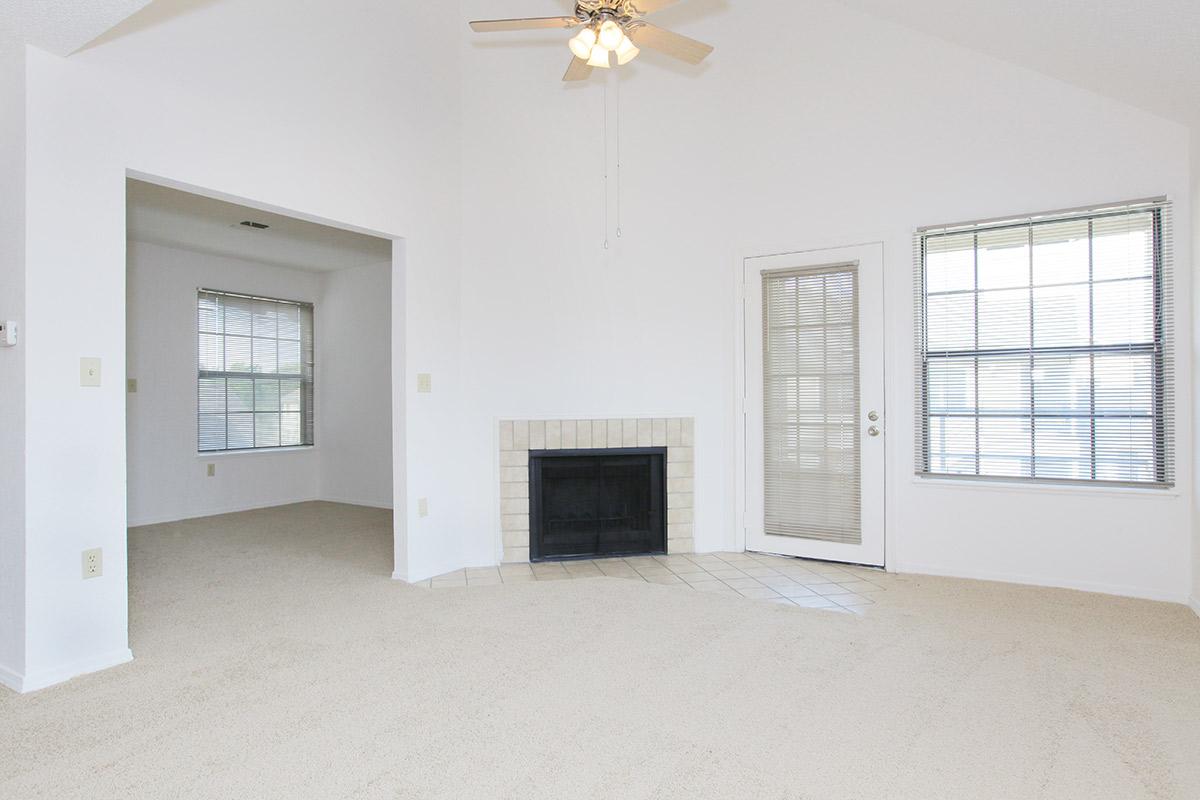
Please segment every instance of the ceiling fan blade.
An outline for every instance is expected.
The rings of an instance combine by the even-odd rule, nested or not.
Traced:
[[[573,58],[562,80],[566,82],[582,81],[588,79],[593,71],[593,67],[584,60],[577,58]]]
[[[509,19],[470,21],[470,27],[477,32],[486,32],[509,31],[541,29],[569,29],[582,24],[577,17],[556,17]]]
[[[629,31],[629,36],[638,47],[653,49],[691,64],[699,64],[713,51],[713,47],[693,39],[644,22],[639,22]]]
[[[626,7],[632,12],[638,15],[644,15],[652,13],[664,8],[677,4],[681,0],[629,0]]]

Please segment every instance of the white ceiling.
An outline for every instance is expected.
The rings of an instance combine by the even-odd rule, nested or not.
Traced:
[[[844,5],[926,32],[943,39],[1046,74],[1186,124],[1200,125],[1200,0],[924,0],[836,0]],[[16,39],[64,56],[77,50],[150,4],[152,0],[0,0],[0,41]],[[161,14],[178,13],[201,0],[174,0],[168,5],[160,1],[151,6]],[[797,6],[795,24],[803,24],[803,4]]]
[[[837,0],[846,5],[1060,79],[1186,124],[1200,125],[1200,0],[930,0]],[[796,22],[802,24],[803,12]]]
[[[129,180],[127,186],[127,231],[128,239],[308,271],[327,272],[391,261],[391,241],[250,208],[140,181]],[[267,230],[256,230],[239,224],[246,220],[268,224]]]
[[[5,39],[33,45],[58,55],[65,56],[81,48],[123,20],[149,4],[152,0],[0,0],[0,31]]]

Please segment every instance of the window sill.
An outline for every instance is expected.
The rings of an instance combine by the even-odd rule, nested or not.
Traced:
[[[1031,492],[1053,494],[1094,495],[1111,495],[1124,497],[1175,498],[1181,496],[1177,486],[1159,488],[1147,486],[1124,486],[1080,483],[1074,484],[995,479],[963,478],[915,475],[912,479],[913,484],[942,488],[1017,493],[1027,493]]]
[[[233,457],[258,456],[266,456],[291,453],[312,451],[316,449],[315,444],[298,446],[219,451],[199,452],[195,455],[197,459],[207,459]]]

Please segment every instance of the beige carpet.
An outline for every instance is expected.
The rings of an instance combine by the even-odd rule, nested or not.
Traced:
[[[0,797],[9,798],[721,798],[1085,799],[1200,798],[1200,621],[1184,607],[1069,592],[930,578],[896,579],[885,602],[863,616],[791,607],[611,578],[429,591],[392,583],[386,514],[326,504],[307,505],[147,528],[131,532],[132,642],[136,662],[32,695],[0,694]]]

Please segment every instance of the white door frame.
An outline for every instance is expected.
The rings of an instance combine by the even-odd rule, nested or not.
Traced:
[[[735,267],[737,310],[735,361],[735,524],[734,545],[736,550],[745,550],[747,546],[747,530],[754,513],[761,515],[762,509],[750,509],[751,498],[762,498],[761,465],[757,470],[749,458],[756,458],[760,448],[750,447],[749,436],[757,433],[757,426],[751,431],[750,385],[749,370],[762,368],[747,356],[751,345],[750,336],[761,336],[761,332],[748,330],[748,321],[757,317],[747,306],[751,299],[747,281],[759,279],[758,274],[767,259],[791,259],[797,266],[860,262],[865,258],[877,262],[881,273],[881,291],[886,294],[886,276],[883,241],[877,240],[847,245],[788,251],[768,251],[743,255],[737,259]],[[880,444],[884,447],[880,491],[881,505],[879,524],[883,537],[879,561],[892,561],[892,543],[887,535],[889,505],[887,475],[891,451],[886,447],[886,434]],[[883,340],[879,345],[885,373],[889,349],[884,302],[882,295],[875,310],[880,315]],[[889,407],[887,377],[884,373],[882,381],[884,396],[881,411],[886,424]]]

